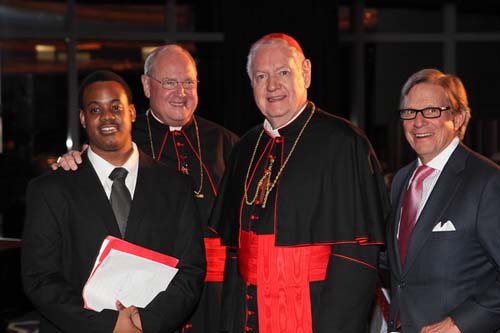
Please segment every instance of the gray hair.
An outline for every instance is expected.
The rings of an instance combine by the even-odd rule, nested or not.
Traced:
[[[465,134],[468,123],[471,117],[471,110],[468,103],[467,93],[461,80],[457,76],[450,74],[446,74],[436,69],[430,68],[423,69],[413,74],[406,82],[401,90],[400,103],[400,108],[403,108],[405,103],[406,98],[411,89],[416,85],[422,83],[428,83],[437,85],[443,88],[450,104],[453,112],[463,112],[465,116],[463,124],[459,129],[459,138],[462,140]]]
[[[144,74],[147,75],[152,74],[154,67],[155,62],[157,57],[161,54],[165,52],[176,52],[185,54],[189,58],[192,63],[194,67],[196,72],[197,72],[196,62],[188,50],[181,46],[177,44],[168,44],[159,47],[153,50],[147,57],[144,64]]]
[[[305,55],[297,50],[297,49],[284,40],[275,38],[272,39],[262,40],[258,41],[251,46],[249,53],[247,57],[247,63],[246,68],[248,76],[252,79],[252,67],[255,56],[257,52],[263,45],[278,44],[282,45],[289,49],[292,53],[293,57],[299,66],[301,62],[305,60]]]

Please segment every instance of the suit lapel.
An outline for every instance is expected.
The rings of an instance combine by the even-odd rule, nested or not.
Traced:
[[[85,152],[83,156],[84,161],[80,167],[82,175],[82,177],[75,177],[77,185],[80,188],[84,198],[81,202],[86,202],[86,209],[100,212],[96,215],[97,223],[104,225],[110,235],[117,237],[121,237],[117,222],[108,199],[101,183],[90,161],[87,156]]]
[[[464,169],[467,156],[465,149],[460,144],[455,150],[446,164],[425,205],[418,219],[413,231],[410,239],[406,261],[403,273],[406,273],[413,263],[424,246],[427,239],[431,234],[434,227],[442,218],[443,213],[453,199],[462,181],[461,171]]]

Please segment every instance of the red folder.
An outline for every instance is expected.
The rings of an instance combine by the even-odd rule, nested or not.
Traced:
[[[143,247],[129,242],[122,239],[111,236],[107,236],[103,242],[103,244],[107,241],[106,245],[103,250],[102,247],[91,274],[89,278],[91,277],[97,268],[103,261],[112,249],[135,255],[160,263],[164,264],[171,267],[176,267],[178,263],[178,259]]]
[[[178,259],[143,247],[112,236],[107,236],[103,242],[99,253],[91,273],[83,290],[84,308],[92,310],[96,310],[88,306],[85,295],[87,294],[85,289],[101,266],[112,250],[121,252],[157,263],[175,269],[178,263]],[[126,265],[121,267],[127,267]]]

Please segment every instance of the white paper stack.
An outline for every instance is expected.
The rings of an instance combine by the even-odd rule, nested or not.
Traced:
[[[146,307],[154,298],[157,294],[166,289],[178,271],[176,267],[178,259],[142,247],[114,237],[108,236],[103,242],[91,274],[83,290],[84,308],[100,312],[104,309],[116,310],[115,302],[118,300],[126,307],[133,305],[139,307]]]

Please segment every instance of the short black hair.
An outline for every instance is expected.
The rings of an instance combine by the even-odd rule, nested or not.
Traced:
[[[133,99],[130,87],[123,78],[119,75],[109,70],[98,70],[93,72],[92,72],[85,77],[80,84],[78,97],[79,105],[80,109],[84,110],[83,99],[83,95],[86,88],[90,85],[96,82],[109,81],[114,81],[120,84],[124,89],[128,99],[129,104],[133,104]]]

